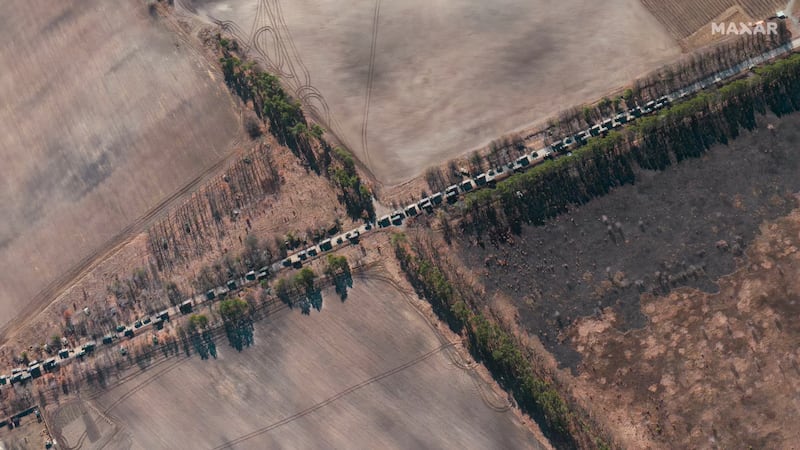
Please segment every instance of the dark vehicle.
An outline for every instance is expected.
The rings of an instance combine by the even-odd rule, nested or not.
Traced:
[[[212,289],[211,289],[207,291],[205,295],[207,300],[209,300],[210,301],[215,299],[216,295],[215,291]]]
[[[192,300],[187,300],[185,301],[179,305],[179,311],[183,314],[188,314],[192,312],[193,310],[193,304]]]
[[[95,350],[96,346],[96,342],[95,341],[91,341],[83,345],[82,350],[86,352],[87,353],[91,353]]]
[[[487,184],[488,183],[487,174],[485,173],[480,173],[475,179],[476,184],[479,186],[483,186]]]
[[[134,330],[129,328],[125,330],[124,335],[125,337],[129,338],[133,338],[134,336]]]
[[[287,258],[282,261],[282,266],[287,268],[292,266],[292,263],[290,259],[288,258]]]
[[[158,318],[159,318],[164,321],[169,321],[170,319],[168,310],[165,310],[160,313],[159,312]]]
[[[259,272],[257,276],[257,280],[260,281],[264,280],[264,279],[268,278],[269,272],[267,269],[264,269]]]
[[[111,335],[107,335],[102,338],[102,342],[104,345],[108,345],[112,344],[113,340],[113,338]]]
[[[36,378],[40,378],[42,375],[42,371],[41,366],[40,364],[36,364],[31,367],[30,367],[28,372],[29,372],[30,377],[36,379]]]
[[[67,359],[69,356],[69,350],[67,349],[61,349],[58,354],[59,358],[63,359]]]
[[[137,320],[134,324],[134,328],[137,329],[141,328],[143,326],[143,322],[141,320]]]
[[[443,200],[443,194],[441,193],[436,193],[430,197],[431,201],[434,205],[438,205],[442,204]]]
[[[405,209],[405,213],[407,217],[412,217],[416,216],[419,212],[417,209],[416,205],[411,205]]]
[[[55,370],[58,366],[58,361],[54,358],[50,358],[44,362],[43,365],[43,369],[47,372],[51,372]]]
[[[391,216],[391,221],[392,225],[397,226],[403,225],[402,224],[405,216],[401,213],[395,213],[395,214]]]
[[[232,291],[237,289],[237,284],[235,280],[229,280],[227,283],[227,287],[229,291]]]
[[[307,250],[307,255],[310,257],[316,257],[318,254],[318,252],[315,247],[314,249],[313,247]]]
[[[248,281],[255,281],[256,277],[256,272],[251,270],[245,274],[245,279]]]
[[[377,223],[379,228],[383,228],[387,227],[391,225],[391,221],[389,216],[384,216],[379,219]]]
[[[530,165],[531,161],[528,155],[523,155],[523,156],[517,159],[516,162],[522,167],[526,167]]]
[[[422,210],[423,210],[428,213],[432,213],[433,211],[433,206],[431,202],[430,198],[426,198],[421,201],[420,201],[418,205],[421,211]]]
[[[125,326],[123,325],[117,325],[115,329],[116,332],[119,333],[123,332],[125,330]]]
[[[322,241],[319,245],[320,249],[323,251],[328,251],[332,250],[332,244],[330,239],[327,239]],[[387,224],[388,227],[388,222]],[[387,220],[388,221],[388,217]]]
[[[457,200],[459,193],[459,189],[457,185],[453,185],[453,186],[448,187],[445,192],[445,195],[448,203],[455,203]]]

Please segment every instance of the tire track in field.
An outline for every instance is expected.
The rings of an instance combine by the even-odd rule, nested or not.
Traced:
[[[453,366],[460,370],[458,373],[465,375],[469,378],[473,386],[474,391],[488,408],[496,412],[503,413],[511,410],[511,404],[507,401],[503,402],[504,404],[497,406],[490,398],[490,394],[487,390],[494,392],[475,370],[477,363],[464,361],[461,355],[457,350],[451,347],[444,351]],[[402,294],[409,304],[425,321],[433,333],[442,344],[450,342],[442,335],[430,321],[427,316],[410,301],[410,297],[417,294],[412,290],[407,289],[400,285],[395,279],[390,276],[370,271],[356,276],[365,281],[374,280],[378,280],[386,283],[393,287]]]
[[[366,87],[361,135],[365,163],[368,169],[372,172],[372,164],[370,158],[368,144],[368,122],[369,110],[374,78],[374,68],[375,64],[380,12],[381,0],[376,0],[375,4],[373,21],[372,26],[372,35],[368,71],[368,75]]]
[[[351,393],[402,371],[430,358],[446,348],[452,345],[452,343],[445,343],[430,351],[417,357],[410,361],[395,368],[370,378],[348,388],[323,401],[281,420],[232,440],[226,442],[214,448],[214,450],[219,450],[227,448],[231,448],[235,445],[242,443],[259,436],[281,426],[285,425],[304,417],[346,396]]]
[[[231,153],[219,160],[177,191],[163,200],[153,208],[115,235],[97,250],[86,256],[61,275],[50,282],[41,290],[32,299],[15,317],[24,317],[30,319],[47,309],[63,292],[78,280],[94,269],[103,261],[126,245],[129,241],[180,201],[187,194],[193,191],[202,183],[212,178],[235,154]],[[0,342],[5,342],[9,335],[17,331],[26,324],[28,320],[20,321],[11,320],[0,329]],[[233,141],[231,146],[238,146],[238,139]]]
[[[115,400],[110,404],[104,407],[103,414],[107,414],[118,405],[146,387],[162,376],[173,370],[191,357],[182,356],[178,358],[178,359],[165,368],[136,385],[128,391]]]

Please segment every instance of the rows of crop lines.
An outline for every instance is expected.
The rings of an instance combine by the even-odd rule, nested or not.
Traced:
[[[754,20],[761,20],[772,16],[786,5],[786,0],[648,0],[641,0],[644,5],[658,20],[662,22],[670,33],[678,39],[686,38],[708,24],[731,7],[740,6],[742,11]]]

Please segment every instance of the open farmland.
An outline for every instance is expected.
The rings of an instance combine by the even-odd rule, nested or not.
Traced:
[[[513,413],[507,410],[505,396],[497,394],[460,366],[464,365],[452,348],[444,344],[422,316],[404,298],[404,294],[384,282],[358,279],[344,303],[329,291],[321,312],[307,316],[289,309],[255,324],[256,345],[239,354],[220,344],[220,360],[170,360],[128,380],[101,397],[94,404],[122,429],[117,440],[130,441],[130,448],[218,448],[229,443],[234,448],[543,448]],[[83,426],[71,410],[55,413],[54,423],[63,429],[69,446],[86,434],[73,428]],[[94,442],[103,442],[103,431],[95,433]],[[86,438],[84,448],[94,448]]]
[[[777,11],[783,9],[787,4],[787,0],[641,0],[645,7],[653,13],[672,35],[679,39],[684,39],[697,32],[703,27],[714,21],[754,22],[774,16]]]
[[[183,0],[180,5],[202,17],[218,20],[271,71],[281,76],[287,87],[363,161],[380,181],[393,185],[418,175],[423,169],[480,146],[505,133],[542,120],[567,107],[595,99],[675,57],[680,50],[653,16],[637,0],[611,0],[596,5],[577,0],[559,2],[507,0],[490,2],[473,0],[421,1],[314,0],[302,1],[256,0]]]
[[[0,111],[0,177],[3,181],[0,191],[0,287],[0,327],[22,311],[28,315],[48,301],[88,263],[147,222],[147,213],[208,175],[226,156],[240,127],[228,91],[190,40],[168,29],[162,18],[150,14],[144,2],[132,0],[111,3],[101,0],[44,1],[12,0],[4,3],[4,13],[0,19],[0,62],[4,68],[0,77],[0,93],[4,106]]]

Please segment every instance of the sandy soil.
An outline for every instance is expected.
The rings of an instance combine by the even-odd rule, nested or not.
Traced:
[[[509,410],[504,412],[505,399],[497,396],[459,367],[463,362],[453,359],[452,349],[444,345],[421,315],[404,300],[401,293],[382,281],[357,281],[344,303],[331,292],[326,294],[322,311],[306,316],[290,310],[256,324],[256,345],[239,354],[220,345],[220,360],[204,361],[193,358],[175,365],[168,362],[122,384],[96,401],[98,409],[124,427],[122,434],[131,440],[130,448],[213,448],[229,443],[236,448],[542,448]],[[186,412],[203,411],[201,415]]]
[[[228,27],[244,42],[254,42],[252,49],[271,70],[282,73],[287,84],[313,107],[344,143],[386,184],[397,184],[419,174],[423,169],[487,143],[501,134],[547,118],[563,108],[590,101],[675,57],[680,50],[663,28],[637,0],[610,0],[599,6],[576,0],[558,2],[507,0],[491,2],[468,0],[427,1],[409,0],[403,2],[320,0],[288,1],[273,0],[185,0],[180,2],[203,16],[234,22]]]
[[[148,13],[143,2],[128,0],[110,5],[101,0],[52,2],[14,0],[4,3],[4,13],[0,21],[0,62],[4,68],[0,77],[0,93],[4,106],[0,111],[0,211],[4,211],[0,231],[0,327],[10,320],[26,305],[38,304],[38,300],[51,300],[54,285],[89,256],[115,242],[138,219],[185,186],[199,179],[225,157],[240,126],[229,94],[203,58],[185,40]],[[35,295],[43,289],[49,289],[45,295]]]

